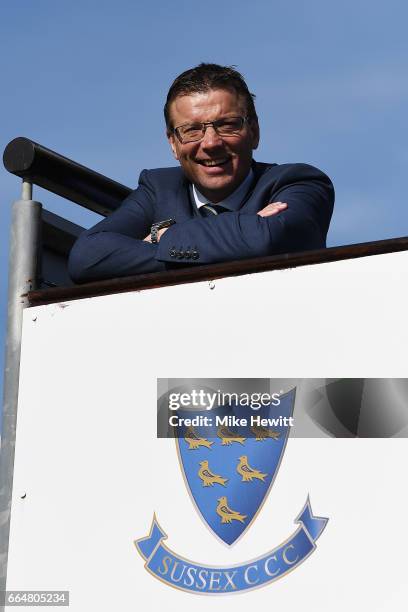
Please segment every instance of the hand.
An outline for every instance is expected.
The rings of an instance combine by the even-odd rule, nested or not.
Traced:
[[[265,217],[269,217],[278,214],[284,210],[288,208],[288,207],[287,203],[279,202],[273,202],[275,203],[270,203],[256,214],[260,215],[258,216]]]
[[[170,229],[167,227],[159,230],[158,229],[157,238],[157,242],[159,242],[161,237],[167,229]],[[151,234],[150,234],[144,238],[143,241],[150,242],[151,244]]]

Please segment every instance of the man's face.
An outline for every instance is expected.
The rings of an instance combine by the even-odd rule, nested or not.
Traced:
[[[245,122],[240,134],[225,136],[219,136],[211,125],[207,127],[204,137],[201,141],[184,144],[180,143],[175,134],[170,134],[169,140],[174,156],[179,162],[186,176],[204,196],[208,197],[211,202],[216,203],[224,199],[234,191],[246,177],[250,169],[252,160],[252,150],[257,148],[259,140],[259,129],[256,121]],[[173,127],[189,123],[207,122],[229,117],[246,116],[245,101],[233,91],[218,89],[190,95],[179,96],[171,103],[170,112]]]

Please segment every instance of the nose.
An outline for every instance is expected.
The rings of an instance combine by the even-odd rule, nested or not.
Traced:
[[[223,140],[212,125],[207,125],[205,131],[204,136],[201,142],[201,146],[204,148],[210,148],[219,146],[223,144]]]

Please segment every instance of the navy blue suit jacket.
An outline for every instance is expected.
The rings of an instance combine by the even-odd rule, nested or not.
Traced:
[[[190,198],[188,182],[180,167],[144,170],[140,175],[138,188],[129,195],[118,209],[91,229],[83,232],[72,249],[69,260],[69,272],[75,282],[85,282],[130,275],[160,271],[182,265],[206,264],[324,247],[334,202],[334,190],[330,179],[318,169],[306,164],[269,164],[253,162],[254,178],[249,192],[238,212],[229,212],[206,218],[201,217]],[[149,234],[152,223],[164,220],[173,217],[177,222],[163,234],[158,245],[142,241]],[[278,215],[263,218],[256,214],[270,202],[285,201],[289,207]]]

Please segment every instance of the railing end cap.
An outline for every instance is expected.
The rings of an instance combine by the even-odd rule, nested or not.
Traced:
[[[8,143],[4,151],[3,158],[3,162],[4,166],[9,172],[19,176],[22,176],[29,171],[34,161],[35,155],[35,148],[37,143],[25,137],[17,137]]]

